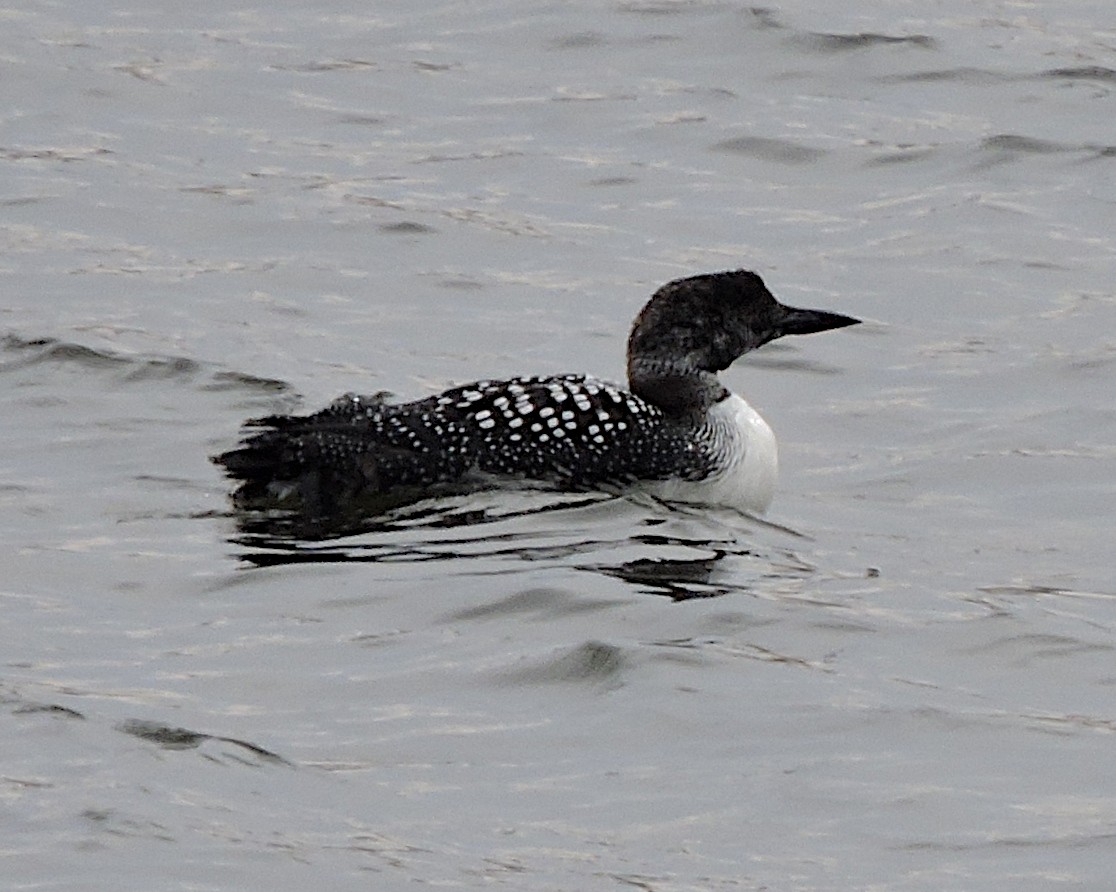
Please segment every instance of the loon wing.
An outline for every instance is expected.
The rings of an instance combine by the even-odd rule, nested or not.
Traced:
[[[690,437],[658,408],[628,391],[598,379],[575,374],[549,377],[528,377],[496,382],[483,381],[452,390],[432,399],[436,415],[469,432],[468,448],[476,469],[490,474],[509,475],[554,482],[567,489],[583,489],[604,484],[628,482],[637,479],[655,479],[689,471],[693,460]]]

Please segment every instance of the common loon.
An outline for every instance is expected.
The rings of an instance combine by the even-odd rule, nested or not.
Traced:
[[[643,481],[652,493],[665,499],[727,506],[762,513],[773,497],[777,471],[777,447],[771,428],[744,399],[729,392],[715,376],[743,354],[783,335],[812,333],[857,324],[858,319],[823,311],[791,308],[778,303],[755,272],[740,270],[685,277],[661,286],[637,316],[627,344],[628,390],[582,375],[483,380],[405,404],[388,404],[382,396],[344,395],[320,412],[304,416],[276,415],[246,422],[250,429],[239,447],[213,457],[240,484],[233,498],[242,505],[296,498],[303,511],[326,514],[403,491],[417,493],[487,475],[510,476],[549,483],[563,490],[580,490]]]

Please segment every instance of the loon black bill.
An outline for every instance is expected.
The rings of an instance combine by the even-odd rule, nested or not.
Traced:
[[[861,320],[840,314],[820,310],[785,307],[786,314],[778,325],[778,336],[811,334],[853,325],[860,324]]]

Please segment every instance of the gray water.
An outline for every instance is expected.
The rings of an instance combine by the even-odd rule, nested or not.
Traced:
[[[1116,322],[1116,21],[1108,2],[783,3],[762,10],[718,2],[518,3],[97,3],[62,0],[0,9],[0,441],[0,790],[4,887],[14,889],[326,889],[969,890],[1110,889],[1116,868],[1116,581],[1113,574]],[[782,482],[767,524],[720,510],[676,509],[628,498],[490,492],[434,504],[357,537],[281,546],[240,534],[210,454],[232,445],[244,417],[316,407],[345,390],[422,397],[450,383],[524,373],[589,372],[620,381],[629,320],[656,285],[682,274],[753,267],[783,301],[862,317],[864,326],[764,347],[723,376],[766,416],[781,438]]]

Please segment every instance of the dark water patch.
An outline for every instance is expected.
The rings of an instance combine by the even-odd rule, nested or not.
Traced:
[[[1073,151],[1074,148],[1063,144],[1045,140],[1013,134],[1000,134],[982,139],[979,146],[982,151],[990,151],[1008,153],[1035,154],[1050,154]]]
[[[1008,81],[1017,80],[1016,76],[981,68],[969,67],[960,67],[948,69],[936,69],[923,71],[896,73],[878,76],[874,78],[877,82],[887,84],[924,83],[934,83],[941,82],[971,85],[997,85]]]
[[[631,537],[630,543],[658,549],[670,548],[702,553],[697,557],[667,558],[662,557],[640,558],[614,565],[606,564],[584,565],[578,568],[623,580],[643,594],[664,595],[676,602],[741,593],[754,593],[760,583],[777,578],[800,579],[810,576],[817,570],[789,550],[764,556],[734,540],[715,540],[639,534]],[[742,573],[740,565],[745,561],[755,572],[746,575]]]
[[[429,234],[438,233],[435,228],[424,224],[412,221],[401,221],[396,223],[382,224],[378,226],[379,231],[388,234],[408,235]]]
[[[636,184],[640,181],[634,177],[618,176],[594,179],[588,182],[588,186],[599,187],[623,186]]]
[[[552,232],[537,223],[525,218],[465,207],[458,208],[446,208],[439,211],[440,215],[457,222],[473,225],[485,230],[494,231],[502,234],[547,239],[552,237]]]
[[[597,32],[587,31],[565,35],[548,42],[548,47],[557,50],[593,48],[605,45],[608,41],[605,36]]]
[[[751,19],[754,26],[760,29],[782,29],[786,27],[777,17],[775,10],[765,7],[751,7],[743,12]]]
[[[677,35],[667,34],[651,34],[634,36],[616,37],[607,36],[598,32],[579,32],[557,38],[547,43],[547,48],[554,51],[561,51],[587,49],[595,49],[606,46],[621,47],[642,46],[680,42],[683,38]]]
[[[9,334],[0,339],[0,348],[5,353],[15,354],[15,359],[0,363],[0,372],[41,364],[73,365],[87,369],[119,368],[130,363],[127,358],[107,351],[97,350],[79,344],[63,342],[53,338],[24,338],[14,334]]]
[[[438,73],[452,70],[461,67],[459,63],[431,62],[427,60],[415,60],[411,63],[413,68],[419,71],[433,73]]]
[[[286,394],[292,392],[289,383],[276,379],[266,378],[240,372],[224,371],[218,371],[213,374],[210,381],[201,388],[206,391],[218,392],[231,391],[244,391],[256,394]]]
[[[191,731],[185,728],[169,726],[157,722],[135,719],[129,719],[116,726],[119,731],[155,744],[167,750],[178,750],[197,749],[207,742],[212,741],[233,745],[261,758],[266,762],[288,765],[293,764],[280,756],[258,745],[234,738]],[[240,763],[245,760],[236,758]]]
[[[14,355],[13,359],[0,362],[0,373],[41,365],[70,366],[81,370],[100,371],[108,370],[122,373],[123,380],[134,381],[177,379],[189,379],[195,377],[203,367],[200,363],[190,358],[177,356],[130,356],[51,338],[24,338],[10,333],[0,340],[0,352]]]
[[[462,484],[458,487],[443,486],[416,488],[399,494],[397,503],[393,504],[384,499],[371,499],[354,506],[352,510],[323,516],[310,515],[294,510],[249,507],[238,509],[234,514],[239,532],[231,539],[235,544],[282,550],[366,534],[378,534],[402,531],[446,529],[483,526],[555,511],[572,510],[606,502],[616,497],[610,493],[566,494],[541,491],[554,499],[544,504],[518,509],[487,506],[470,506],[453,497],[485,491],[498,492],[498,487]],[[533,488],[524,486],[519,492],[537,492]]]
[[[367,60],[353,59],[312,61],[293,65],[268,65],[269,70],[298,72],[303,73],[322,73],[340,71],[366,71],[379,69],[376,63]]]
[[[669,506],[652,505],[647,508],[663,514],[624,516],[632,506],[622,499],[613,510],[608,504],[614,497],[598,493],[582,499],[566,494],[546,494],[553,500],[518,510],[497,506],[469,507],[470,499],[444,506],[433,500],[378,520],[373,530],[332,539],[290,538],[291,528],[274,538],[265,532],[234,535],[235,557],[249,568],[271,568],[291,565],[448,563],[457,576],[514,572],[517,565],[561,563],[566,568],[622,581],[639,593],[665,596],[677,601],[746,593],[811,577],[817,570],[792,552],[780,547],[759,552],[737,540],[743,530],[735,523],[729,537],[664,535],[646,530],[667,523],[708,523]],[[451,615],[450,620],[474,619],[504,613],[544,611],[551,616],[608,606],[597,599],[586,602],[547,589],[530,589],[507,600],[477,608],[475,613]],[[796,535],[793,531],[757,522],[781,533]]]
[[[985,655],[994,654],[1001,665],[1010,665],[1022,668],[1029,667],[1037,661],[1060,660],[1091,653],[1109,653],[1116,650],[1116,646],[1083,640],[1062,634],[1046,633],[1027,633],[993,638],[983,643],[977,648],[972,648],[969,652]]]
[[[210,735],[192,732],[180,727],[172,727],[153,722],[140,720],[128,720],[118,725],[118,729],[123,732],[157,744],[166,749],[188,749],[195,748],[210,737]]]
[[[243,563],[260,568],[310,564],[398,563],[403,562],[412,563],[426,561],[455,560],[462,556],[456,554],[440,552],[427,552],[420,548],[368,545],[344,547],[311,547],[291,545],[267,550],[244,551],[235,556]],[[258,548],[268,548],[270,544],[254,541],[243,543]]]
[[[108,808],[85,808],[77,815],[98,833],[115,840],[128,838],[156,840],[165,843],[177,843],[181,840],[164,824],[156,821],[138,818],[130,813]]]
[[[1063,80],[1082,80],[1097,81],[1107,83],[1116,83],[1116,70],[1102,66],[1084,66],[1080,67],[1070,67],[1051,69],[1041,72],[1037,77]]]
[[[203,392],[239,394],[240,399],[234,399],[227,404],[230,409],[237,409],[240,415],[257,416],[294,413],[300,404],[301,396],[288,382],[232,371],[223,370],[214,372],[197,388]],[[231,427],[227,433],[230,440],[236,432]]]
[[[1076,145],[1014,134],[999,134],[982,139],[977,145],[976,152],[975,169],[982,170],[995,166],[1032,157],[1064,155],[1076,155],[1080,161],[1093,161],[1104,156],[1105,146],[1082,144]]]
[[[845,370],[844,368],[804,359],[787,356],[770,356],[758,355],[750,359],[749,365],[761,367],[766,369],[793,372],[799,372],[817,375],[833,375],[840,374]]]
[[[1041,730],[1049,730],[1072,733],[1083,730],[1093,732],[1097,731],[1116,732],[1116,719],[1109,717],[1104,717],[1075,714],[1027,714],[1022,717]]]
[[[822,150],[800,145],[790,141],[770,138],[745,136],[722,141],[709,146],[711,151],[749,156],[758,160],[796,165],[813,163],[825,156],[826,152]]]
[[[704,99],[717,100],[729,100],[738,98],[739,94],[735,91],[724,87],[686,84],[678,84],[664,89],[665,93],[694,96]],[[708,115],[694,111],[684,111],[674,115],[664,116],[658,119],[658,123],[675,123],[698,122],[708,120]]]
[[[387,122],[387,118],[373,115],[351,114],[347,114],[338,117],[336,122],[340,124],[362,126],[382,126]]]
[[[581,102],[590,103],[614,101],[636,101],[640,97],[635,93],[605,93],[587,90],[574,90],[567,88],[560,88],[557,94],[549,99],[553,102],[568,103]]]
[[[1077,736],[1083,732],[1091,736],[1099,732],[1116,732],[1116,720],[1107,714],[1102,716],[1074,713],[1045,712],[1029,710],[1019,711],[974,711],[958,712],[929,707],[912,709],[910,715],[920,722],[932,724],[950,733],[967,730],[983,730],[1006,726],[1016,729],[1063,737]]]
[[[84,720],[85,716],[77,710],[57,704],[29,700],[12,691],[0,692],[0,704],[10,707],[13,715],[43,715],[61,718],[68,718]]]
[[[622,580],[644,594],[665,596],[676,602],[725,596],[732,594],[754,594],[758,589],[776,579],[800,580],[814,575],[815,569],[788,552],[780,556],[760,555],[734,545],[713,550],[713,554],[694,558],[641,558],[614,565],[600,564],[583,566],[579,568]],[[740,565],[745,560],[754,568],[751,574],[744,574]],[[691,547],[708,549],[712,543],[694,543]]]
[[[829,53],[850,51],[881,46],[907,45],[925,49],[936,49],[938,45],[936,40],[926,35],[894,35],[872,32],[848,33],[832,33],[813,32],[795,37],[795,42],[809,49]]]
[[[158,70],[163,67],[161,62],[152,59],[150,63],[134,62],[112,66],[112,70],[123,73],[146,83],[162,87],[167,86],[167,82]]]
[[[27,148],[23,147],[0,147],[0,159],[14,161],[35,160],[69,162],[81,161],[114,154],[111,150],[100,147],[74,148],[46,147]]]
[[[342,200],[359,205],[377,207],[403,211],[407,209],[406,205],[397,201],[380,198],[376,196],[351,193],[347,193],[342,196]]]
[[[668,650],[696,651],[704,654],[749,659],[767,663],[777,663],[829,673],[836,671],[829,664],[830,657],[816,660],[790,654],[751,643],[731,641],[714,637],[706,637],[698,638],[688,637],[648,642],[649,646]]]
[[[864,163],[866,167],[895,165],[923,161],[934,157],[939,153],[940,147],[936,146],[894,146],[873,156]]]
[[[417,164],[423,164],[468,161],[489,161],[523,157],[525,153],[517,150],[501,149],[477,151],[457,154],[445,154],[437,153],[415,158],[412,163]]]
[[[586,642],[570,650],[562,651],[549,658],[535,662],[531,665],[501,672],[501,678],[506,681],[524,684],[555,683],[573,683],[599,685],[612,687],[619,683],[619,678],[629,662],[623,649],[617,646],[594,640]]]
[[[130,360],[135,367],[125,375],[125,379],[132,381],[158,380],[173,379],[186,379],[193,378],[201,369],[201,364],[195,360],[183,357],[168,357],[166,358],[150,358]]]
[[[234,198],[242,202],[246,202],[253,192],[241,186],[218,184],[208,184],[206,185],[180,187],[178,191],[189,194],[200,194]]]
[[[457,622],[487,620],[500,620],[510,617],[521,617],[532,614],[541,619],[545,619],[597,611],[622,603],[616,599],[587,598],[565,589],[550,587],[538,587],[525,590],[492,602],[452,613],[445,618],[445,622]]]
[[[308,545],[286,541],[270,542],[258,539],[238,540],[238,544],[253,548],[236,556],[246,564],[258,567],[324,563],[384,563],[459,562],[482,559],[513,559],[530,562],[547,561],[596,551],[618,543],[593,540],[570,541],[555,545],[526,544],[536,539],[534,531],[473,539],[435,539],[406,543],[382,542],[330,545]],[[524,544],[508,545],[508,541],[518,541]]]
[[[1007,585],[993,585],[980,587],[976,590],[987,594],[1009,596],[1041,596],[1052,595],[1064,597],[1106,598],[1116,599],[1116,591],[1110,592],[1080,591],[1066,588],[1043,585],[1025,585],[1009,584]]]
[[[845,634],[854,633],[878,633],[881,628],[877,625],[870,625],[863,622],[857,622],[846,620],[827,619],[811,622],[813,628]]]
[[[695,0],[628,0],[617,5],[618,12],[650,16],[663,16],[683,14],[708,8],[706,4]]]
[[[0,374],[18,374],[45,387],[57,384],[52,376],[60,372],[76,373],[89,380],[107,378],[125,386],[135,385],[160,387],[168,382],[187,384],[202,392],[241,392],[246,398],[242,406],[247,411],[280,411],[291,408],[298,396],[286,382],[227,370],[214,370],[210,365],[188,357],[170,355],[128,354],[48,337],[36,338],[9,334],[0,338]],[[56,406],[65,402],[60,395],[55,401]]]
[[[645,593],[665,595],[676,601],[723,596],[735,590],[747,590],[741,586],[712,584],[712,578],[718,564],[725,556],[725,552],[717,551],[710,557],[694,559],[638,559],[612,567],[602,566],[591,568],[601,573],[621,579]]]
[[[360,647],[371,648],[379,648],[384,646],[404,643],[410,634],[410,630],[401,630],[395,629],[389,631],[369,633],[363,633],[355,635],[349,640]]]
[[[198,481],[194,478],[142,473],[133,475],[132,479],[138,482],[154,484],[162,488],[185,491],[194,491],[198,486]],[[140,516],[144,517],[153,516],[164,517],[168,515],[161,513],[150,515],[146,514],[140,515],[133,514],[127,515],[122,515],[120,519],[134,519]],[[205,517],[213,517],[217,512],[208,511],[201,514]],[[189,517],[198,518],[197,514],[190,514],[174,515],[178,517]]]
[[[69,718],[75,718],[84,720],[85,716],[79,712],[73,709],[55,704],[31,703],[27,703],[15,709],[13,714],[48,714],[53,716]]]
[[[449,276],[438,279],[436,283],[440,287],[450,289],[471,291],[478,290],[485,288],[485,284],[477,279],[463,275],[458,276]]]

